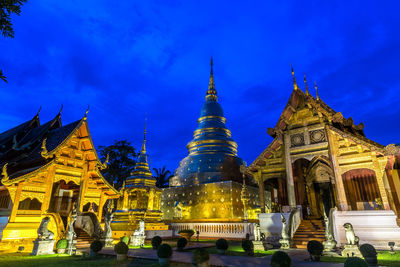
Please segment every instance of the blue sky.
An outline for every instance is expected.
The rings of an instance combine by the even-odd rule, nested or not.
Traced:
[[[6,130],[31,118],[42,105],[41,121],[45,122],[55,116],[63,103],[63,124],[80,119],[90,104],[88,118],[95,145],[109,145],[115,140],[126,139],[139,149],[141,144],[144,118],[148,113],[148,147],[152,168],[165,166],[172,171],[177,168],[180,160],[187,155],[186,144],[191,140],[208,85],[210,55],[214,56],[214,73],[216,88],[233,138],[238,144],[239,155],[249,164],[264,150],[271,140],[265,130],[274,126],[287,101],[293,87],[290,66],[292,62],[299,86],[304,89],[302,78],[305,72],[310,85],[316,80],[321,98],[336,111],[341,111],[345,117],[353,117],[356,124],[363,121],[367,137],[382,144],[400,143],[399,67],[400,59],[400,44],[398,10],[400,5],[395,1],[387,1],[383,4],[376,1],[331,1],[325,4],[319,1],[207,1],[30,1],[22,7],[21,15],[13,17],[15,39],[0,38],[0,67],[8,78],[8,84],[0,83],[0,131]]]

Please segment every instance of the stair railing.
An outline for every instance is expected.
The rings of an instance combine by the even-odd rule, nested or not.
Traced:
[[[290,212],[288,225],[287,228],[287,232],[290,238],[291,239],[292,239],[299,226],[301,222],[301,213],[299,209],[297,207]]]

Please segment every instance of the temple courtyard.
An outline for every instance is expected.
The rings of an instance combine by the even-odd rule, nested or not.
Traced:
[[[87,254],[70,256],[66,254],[60,254],[37,256],[32,256],[28,253],[5,253],[0,255],[0,266],[13,266],[17,267],[22,266],[26,267],[41,266],[58,266],[62,267],[71,266],[91,267],[92,266],[125,266],[129,267],[144,266],[160,266],[156,253],[149,245],[142,249],[138,248],[130,249],[128,253],[128,259],[124,261],[117,261],[113,249],[103,249],[100,254],[96,259],[91,259]],[[277,250],[263,251],[256,252],[254,257],[246,256],[239,244],[226,252],[227,255],[218,255],[216,251],[215,247],[209,247],[210,257],[210,266],[270,266],[271,256]],[[309,261],[309,255],[307,251],[296,249],[286,251],[292,259],[292,266],[320,266],[335,267],[343,266],[344,257],[337,257],[323,256],[320,262],[315,262]],[[171,259],[170,266],[182,267],[187,266],[193,266],[192,261],[192,252],[190,250],[183,252],[174,251],[173,255]],[[400,256],[400,251],[393,255],[386,251],[380,251],[378,254],[378,266],[399,266]],[[204,243],[205,247],[211,243]]]

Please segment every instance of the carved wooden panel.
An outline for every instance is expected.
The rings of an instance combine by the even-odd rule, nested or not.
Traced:
[[[314,130],[309,132],[310,138],[310,143],[313,144],[317,143],[324,142],[328,139],[326,137],[325,131],[324,129],[320,129],[318,130]]]
[[[290,136],[291,142],[291,147],[302,146],[305,144],[304,138],[304,134],[302,133],[297,133],[299,134],[294,134]]]

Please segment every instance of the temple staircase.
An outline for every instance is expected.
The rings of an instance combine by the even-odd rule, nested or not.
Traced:
[[[80,229],[75,229],[76,235],[77,233],[76,244],[76,249],[85,249],[89,248],[91,243],[92,243],[94,239],[91,237],[84,231]]]
[[[307,243],[311,240],[316,240],[322,243],[325,239],[325,228],[323,224],[322,220],[302,220],[298,228],[293,237],[293,247],[296,248],[306,249],[307,247]]]

